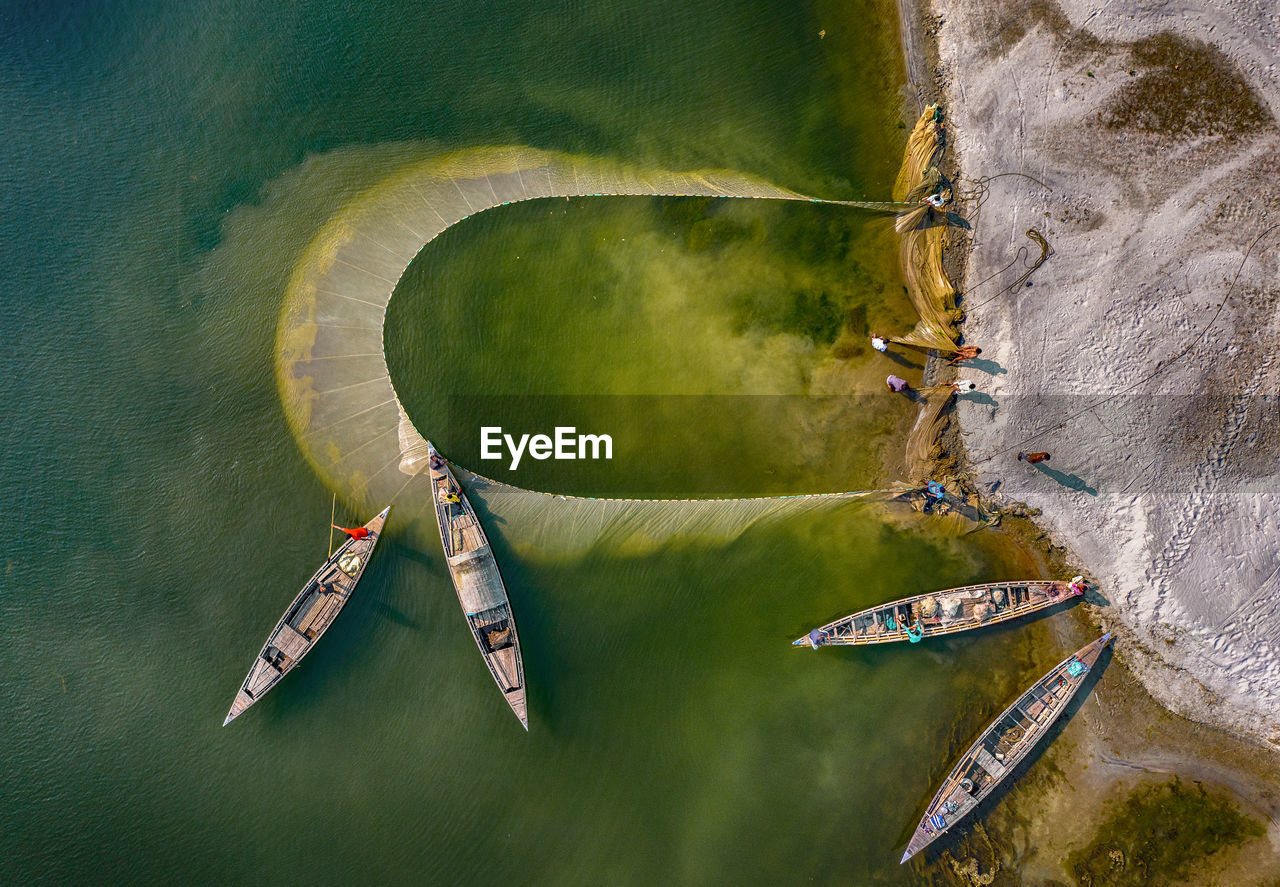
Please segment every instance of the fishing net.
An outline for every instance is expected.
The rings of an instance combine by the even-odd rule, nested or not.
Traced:
[[[515,487],[462,470],[458,472],[477,508],[502,517],[504,541],[525,557],[546,562],[579,555],[585,548],[598,545],[611,552],[637,556],[674,543],[693,546],[729,541],[750,529],[778,518],[792,519],[818,510],[853,507],[856,502],[888,501],[896,491],[882,490],[773,497],[722,499],[604,499],[555,495]]]
[[[423,247],[452,225],[487,209],[536,198],[620,195],[700,196],[820,201],[743,174],[725,171],[673,172],[644,170],[603,160],[521,148],[470,149],[414,165],[360,195],[325,225],[303,256],[290,279],[277,336],[277,378],[289,425],[307,458],[326,481],[357,507],[370,512],[395,501],[398,519],[434,521],[425,440],[404,411],[389,376],[382,346],[385,311],[401,276]],[[869,495],[862,492],[763,499],[658,501],[552,497],[474,478],[477,500],[491,512],[501,512],[511,541],[546,553],[575,540],[610,538],[622,548],[646,547],[676,536],[732,536],[768,516],[836,505]]]
[[[928,477],[933,464],[940,453],[941,445],[939,440],[947,422],[946,409],[956,392],[950,385],[918,388],[923,401],[915,424],[909,434],[906,451],[907,470],[911,481],[923,483]]]
[[[960,217],[919,201],[926,196],[940,194],[942,203],[949,199],[950,187],[936,167],[944,146],[941,110],[936,104],[925,109],[911,133],[893,195],[896,201],[918,204],[898,217],[897,229],[904,234],[901,248],[903,269],[908,295],[920,318],[914,329],[903,336],[892,337],[892,341],[912,347],[946,353],[954,352],[957,346],[955,324],[963,316],[956,306],[956,293],[943,267],[943,248],[947,223],[968,226]]]
[[[277,336],[277,378],[288,422],[303,451],[325,481],[357,507],[371,512],[395,501],[398,520],[430,527],[433,516],[426,441],[402,408],[383,357],[383,330],[386,308],[404,271],[425,245],[453,225],[487,209],[537,198],[622,195],[699,196],[791,200],[838,204],[894,214],[906,232],[903,248],[908,289],[922,319],[913,332],[895,342],[953,351],[954,292],[942,268],[941,232],[948,216],[921,200],[950,188],[934,166],[943,144],[937,106],[928,110],[912,133],[892,202],[822,201],[734,171],[650,171],[598,159],[515,147],[470,149],[413,165],[358,196],[326,224],[304,254],[289,282]],[[622,550],[644,550],[677,537],[727,539],[762,520],[863,499],[893,497],[897,490],[743,499],[683,500],[632,500],[550,496],[465,474],[480,508],[502,516],[508,542],[547,557],[605,539]],[[926,403],[907,443],[912,478],[924,475],[951,391],[924,388]]]
[[[936,168],[943,151],[941,108],[937,103],[925,108],[909,136],[904,155],[904,161],[895,182],[893,197],[895,201],[905,201],[931,168]]]
[[[935,501],[922,482],[895,482],[890,497],[896,504],[909,506],[912,511],[929,514],[933,531],[946,535],[961,536],[974,532],[990,524],[997,516],[990,513],[983,507],[980,496],[965,490],[955,478],[946,478],[942,483],[945,493],[942,501]],[[913,520],[904,526],[913,527],[917,524]],[[883,513],[892,515],[892,511]]]

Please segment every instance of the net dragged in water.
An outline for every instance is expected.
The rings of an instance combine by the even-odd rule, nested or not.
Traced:
[[[277,336],[277,378],[288,422],[305,455],[328,484],[365,511],[396,501],[400,517],[432,519],[430,485],[425,474],[426,441],[402,408],[386,367],[383,336],[386,308],[403,273],[425,245],[453,225],[487,209],[538,198],[626,195],[698,196],[828,202],[880,210],[893,205],[818,200],[744,174],[726,171],[677,172],[646,170],[593,158],[514,147],[469,149],[413,165],[362,194],[329,221],[313,241],[290,279]],[[607,537],[622,547],[644,547],[678,536],[730,537],[765,517],[837,505],[868,496],[863,492],[731,500],[612,500],[549,496],[500,484],[477,482],[476,497],[506,522],[514,543],[551,551],[575,538],[577,545]]]
[[[921,484],[928,479],[931,467],[941,453],[940,438],[948,421],[946,410],[956,392],[950,385],[922,387],[918,392],[923,400],[916,422],[908,435],[906,458],[910,480]]]

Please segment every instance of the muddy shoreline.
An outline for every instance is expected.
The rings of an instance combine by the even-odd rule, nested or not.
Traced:
[[[1120,641],[1100,680],[1016,784],[984,809],[957,839],[919,865],[920,878],[927,883],[986,884],[1076,884],[1064,861],[1071,852],[1090,849],[1099,812],[1115,808],[1141,787],[1177,779],[1231,800],[1245,815],[1263,824],[1265,833],[1195,862],[1196,883],[1272,883],[1280,874],[1280,754],[1253,717],[1214,716],[1213,707],[1186,701],[1185,679],[1169,687],[1170,662],[1152,649],[1136,600],[1107,558],[1096,558],[1097,543],[1074,532],[1071,523],[1047,519],[1041,509],[1106,509],[1110,503],[1080,502],[1080,489],[1068,503],[1028,494],[1027,473],[1011,472],[1006,461],[970,459],[969,450],[986,453],[1052,421],[1054,414],[1034,399],[961,404],[953,414],[937,472],[962,478],[1004,513],[1000,533],[1040,555],[1053,575],[1083,572],[1099,581],[1101,589],[1067,619],[1051,620],[1051,631],[1064,648],[1078,647],[1100,629],[1116,631]],[[1049,89],[1071,57],[1088,50],[1076,63],[1101,68],[1099,42],[1070,24],[1075,18],[1053,4],[1035,4],[1020,21],[1005,3],[988,1],[964,8],[950,0],[897,0],[908,75],[907,116],[929,103],[940,101],[947,113],[949,171],[959,183],[1004,170],[984,167],[992,159],[974,147],[995,136],[972,126],[1003,95],[1023,108]],[[980,207],[973,200],[959,208],[976,222],[972,240],[952,238],[947,267],[961,292],[969,339],[994,353],[993,390],[1015,373],[1033,373],[1015,358],[1026,345],[1007,313],[1016,293],[1002,300],[989,291],[966,301],[966,285],[995,272],[1020,245],[1004,227],[1035,225],[1055,209],[1033,214],[1001,197]],[[1077,263],[1076,276],[1091,273],[1082,250],[1074,248],[1070,224],[1052,233],[1056,266]],[[1032,45],[1014,77],[1004,68],[960,63],[1016,53],[1037,35],[1058,46],[1056,53]],[[1027,170],[1042,172],[1029,157],[1036,149],[1054,153],[1061,147],[1048,143],[1027,146],[1026,122],[998,134],[1009,140]],[[1000,411],[1024,414],[994,431],[976,432]],[[1058,163],[1076,163],[1082,181],[1088,178],[1093,155],[1082,153]],[[1127,554],[1137,552],[1130,538],[1109,540]],[[1114,442],[1098,448],[1098,458],[1116,457]],[[929,371],[936,377],[951,375],[932,359]],[[1070,292],[1070,275],[1051,282]],[[1076,224],[1088,232],[1091,218]],[[1068,207],[1077,195],[1063,194]]]

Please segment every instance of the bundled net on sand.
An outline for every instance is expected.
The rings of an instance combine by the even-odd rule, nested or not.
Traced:
[[[904,277],[909,297],[921,319],[914,329],[903,336],[892,337],[892,341],[908,346],[947,353],[956,351],[958,335],[954,324],[963,317],[956,304],[956,292],[943,267],[943,247],[947,221],[956,218],[943,213],[940,220],[930,206],[926,204],[899,216],[898,229],[905,232],[901,246]],[[944,146],[940,107],[935,104],[925,109],[910,136],[893,195],[896,201],[909,202],[909,198],[934,193],[946,185],[936,167]]]
[[[907,470],[912,482],[922,483],[928,478],[932,464],[940,454],[940,438],[947,422],[946,409],[956,392],[949,384],[917,389],[924,400],[914,426],[909,434],[906,451]]]

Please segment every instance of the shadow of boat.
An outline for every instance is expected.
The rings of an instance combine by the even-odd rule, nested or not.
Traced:
[[[912,861],[918,868],[934,863],[944,854],[949,853],[953,856],[973,856],[969,853],[956,853],[956,848],[971,838],[974,825],[982,821],[1020,782],[1070,724],[1081,707],[1087,702],[1110,662],[1113,654],[1112,646],[1108,645],[1103,651],[1076,693],[1063,709],[1061,714],[1026,756],[1013,767],[993,790],[957,824],[920,852]],[[911,839],[921,816],[931,801],[931,797],[923,800],[915,809],[913,816],[900,835],[896,847],[906,846]],[[986,729],[985,725],[980,731],[951,753],[950,761],[956,757]]]

